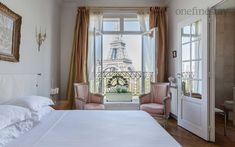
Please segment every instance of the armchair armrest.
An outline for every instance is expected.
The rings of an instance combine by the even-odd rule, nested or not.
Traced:
[[[88,102],[84,99],[77,97],[74,99],[85,103]]]
[[[149,92],[148,94],[144,94],[139,96],[140,104],[149,103],[151,102],[151,97]]]
[[[91,100],[92,103],[103,104],[103,99],[104,99],[103,95],[99,94],[91,94],[91,98],[90,96]]]
[[[167,103],[166,102],[171,100],[171,97],[169,96],[167,96],[163,98],[163,103]]]
[[[84,99],[77,97],[75,97],[75,105],[76,109],[83,110],[84,109],[84,105],[85,105],[87,101]]]

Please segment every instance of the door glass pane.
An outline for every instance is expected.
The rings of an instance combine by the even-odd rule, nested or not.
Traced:
[[[186,44],[185,43],[182,47],[182,59],[183,61],[188,60],[190,60],[190,43]]]
[[[182,36],[182,44],[189,43],[190,41],[190,35],[186,35]]]
[[[187,73],[191,71],[190,68],[190,62],[183,62],[182,65],[182,73]]]
[[[192,61],[192,78],[195,79],[202,79],[202,61]]]
[[[182,33],[183,35],[186,34],[190,35],[191,33],[191,29],[190,31],[191,27],[189,24],[189,26],[185,26],[182,30]]]
[[[201,21],[198,21],[192,24],[192,39],[193,41],[196,40],[200,39],[201,35]]]
[[[202,91],[202,82],[197,80],[193,80],[192,83],[192,97],[201,99]]]
[[[104,18],[103,23],[103,31],[120,31],[120,19],[118,18]]]
[[[189,79],[182,79],[182,94],[186,96],[190,96],[190,90],[191,92],[190,88],[191,90],[190,84],[191,86],[190,81]]]
[[[198,41],[192,42],[192,59],[201,59],[202,57],[202,55],[201,42],[199,39]]]

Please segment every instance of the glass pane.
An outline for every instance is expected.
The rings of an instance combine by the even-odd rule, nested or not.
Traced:
[[[182,71],[183,73],[190,72],[190,62],[183,62],[182,65]]]
[[[192,78],[195,79],[202,79],[202,61],[192,61]]]
[[[192,42],[192,59],[201,59],[202,57],[202,56],[201,41],[199,40],[200,41]]]
[[[191,27],[192,26],[185,26],[182,30],[182,34],[186,34],[190,35],[191,33],[191,29],[190,31]]]
[[[125,18],[124,21],[124,31],[140,31],[140,25],[138,20],[136,19],[138,18]]]
[[[103,31],[120,31],[120,19],[118,18],[105,18],[103,21]]]
[[[183,35],[182,38],[182,44],[189,43],[190,41],[190,35]]]
[[[190,93],[191,89],[190,91],[191,87],[190,88],[191,83],[190,85],[190,80],[187,79],[183,79],[182,82],[182,91],[183,95],[188,96],[190,96]]]
[[[200,81],[195,80],[193,81],[192,82],[192,97],[201,99],[202,97],[202,82]]]
[[[182,59],[183,61],[188,60],[190,60],[190,43],[187,44],[183,45],[182,46]]]
[[[192,24],[192,40],[195,40],[200,39],[201,35],[201,21],[198,21]]]

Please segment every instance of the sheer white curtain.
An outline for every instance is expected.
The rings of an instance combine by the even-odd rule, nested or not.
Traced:
[[[151,70],[152,64],[152,52],[150,52],[151,48],[151,37],[149,33],[147,33],[149,30],[149,11],[145,10],[140,10],[137,12],[137,16],[140,26],[141,32],[143,33],[142,36],[143,56],[143,66],[142,64],[143,68],[143,72],[149,72]]]
[[[143,74],[149,73],[153,73],[153,78],[152,80],[154,83],[155,79],[155,52],[156,49],[155,44],[155,37],[154,31],[150,31],[149,20],[149,10],[139,10],[137,13],[137,17],[140,24],[140,28],[142,33],[142,46],[143,64],[142,63],[143,69]],[[144,92],[150,92],[147,90],[150,90],[149,85],[151,83],[143,83],[146,85],[143,85],[145,88]]]
[[[91,92],[94,92],[94,88],[95,72],[94,74],[95,63],[96,63],[94,55],[95,55],[96,49],[95,45],[96,35],[95,31],[101,32],[102,31],[103,17],[103,13],[101,12],[96,11],[96,12],[91,10],[90,15],[90,22],[89,31],[88,48],[88,79],[90,87]]]
[[[149,31],[150,26],[149,28],[149,10],[143,9],[142,10],[138,10],[137,15],[138,20],[140,24],[140,28],[142,33],[147,32],[145,31]]]

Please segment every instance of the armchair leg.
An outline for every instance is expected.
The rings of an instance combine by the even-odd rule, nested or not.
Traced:
[[[165,121],[164,126],[165,129],[168,124],[168,122],[169,116],[164,116]]]

